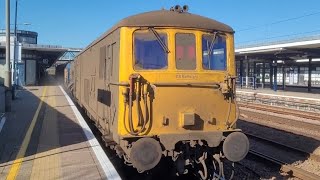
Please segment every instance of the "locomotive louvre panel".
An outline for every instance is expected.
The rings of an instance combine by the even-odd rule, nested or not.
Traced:
[[[121,49],[120,51],[121,46],[120,39],[120,31],[119,29],[113,33],[113,38],[112,36],[113,42],[110,47],[112,52],[111,56],[110,73],[110,81],[115,82],[119,82],[119,73],[121,73],[119,67],[120,62],[122,59],[120,58],[121,54],[120,55]],[[118,131],[118,122],[120,121],[118,113],[119,113],[119,105],[120,107],[119,98],[118,99],[120,93],[121,95],[121,92],[119,92],[119,87],[117,86],[110,86],[111,98],[110,118],[109,121],[111,129],[112,132],[113,130],[113,139],[117,142],[119,142]]]
[[[119,57],[118,53],[119,55],[119,50],[116,42],[113,42],[110,47],[110,54],[111,52],[110,57],[111,57],[110,62],[110,76],[112,77],[115,73],[119,73],[117,68],[116,70],[114,66],[114,61],[118,61],[119,63],[118,55]]]
[[[120,30],[116,30],[89,48],[78,55],[75,59],[75,86],[77,86],[74,90],[79,103],[86,111],[89,115],[90,118],[96,122],[99,129],[102,133],[111,135],[110,132],[117,138],[117,133],[112,133],[117,131],[118,117],[117,113],[118,109],[118,95],[119,87],[107,85],[111,82],[118,82],[119,65],[120,37]]]
[[[89,79],[84,79],[84,94],[86,94],[84,97],[84,102],[87,104],[89,104],[89,86],[90,88],[89,83]]]
[[[105,78],[108,83],[110,81],[111,69],[112,71],[111,62],[111,57],[110,55],[112,54],[111,50],[111,46],[109,43],[107,46],[107,51],[106,49],[107,54],[106,69],[105,68],[106,73],[104,74],[106,74],[106,78]]]
[[[76,62],[77,64],[77,71],[76,69],[77,73],[77,77],[76,79],[77,85],[77,89],[76,94],[77,98],[80,103],[81,106],[83,106],[84,102],[83,103],[84,99],[82,98],[82,94],[85,89],[83,85],[84,83],[82,78],[84,77],[82,75],[81,77],[82,67],[82,58],[80,57],[78,57]]]
[[[110,41],[106,47],[106,55],[105,74],[106,77],[105,78],[106,81],[109,82],[111,81],[111,77],[112,77],[114,73],[118,73],[118,70],[114,68],[114,61],[115,61],[119,60],[117,58],[118,55],[116,54],[119,53],[119,46],[117,46],[117,42],[114,42]]]
[[[104,46],[100,48],[100,55],[99,70],[99,79],[104,79],[105,75],[106,67],[106,47]]]
[[[96,93],[97,91],[97,98],[98,104],[95,112],[98,116],[98,118],[104,120],[100,122],[100,124],[104,131],[102,133],[105,135],[109,135],[108,139],[112,139],[112,135],[117,136],[117,127],[116,129],[118,118],[117,120],[118,102],[118,90],[119,90],[117,86],[110,85],[110,83],[114,83],[118,82],[119,65],[119,53],[120,49],[119,42],[120,41],[119,30],[116,31],[107,36],[98,43],[97,46],[100,46],[100,56],[103,57],[104,62],[102,64],[99,64],[101,71],[102,69],[101,75],[104,77],[98,81],[97,88]]]
[[[107,45],[111,42],[107,40],[108,41],[103,41],[99,43],[100,49],[100,56],[99,61],[100,59],[99,66],[99,80],[97,84],[97,106],[96,111],[98,118],[102,121],[101,124],[102,127],[108,128],[109,127],[105,127],[105,123],[107,123],[107,108],[104,106],[110,106],[111,102],[111,92],[108,90],[106,90],[106,82],[108,70],[108,60],[109,62],[108,55],[109,45]]]
[[[91,79],[92,79],[91,82],[91,93],[90,91],[91,98],[94,98],[96,95],[96,80],[95,76],[92,76]]]

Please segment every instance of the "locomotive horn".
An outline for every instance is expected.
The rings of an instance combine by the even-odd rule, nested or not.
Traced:
[[[174,8],[176,12],[181,12],[182,10],[182,9],[180,5],[176,5]]]
[[[188,12],[189,8],[188,5],[184,5],[183,8],[183,12]]]

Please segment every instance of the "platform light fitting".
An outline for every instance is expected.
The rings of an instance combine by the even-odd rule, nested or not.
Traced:
[[[297,60],[294,61],[298,62],[307,62],[310,60],[308,59],[301,59]],[[316,58],[311,60],[313,61],[311,62],[319,62],[320,60],[320,58]]]

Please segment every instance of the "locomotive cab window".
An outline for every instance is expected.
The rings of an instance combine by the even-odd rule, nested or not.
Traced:
[[[177,33],[175,37],[176,58],[176,68],[180,70],[192,70],[196,69],[196,50],[195,35],[190,33]]]
[[[167,47],[167,35],[164,33],[159,33],[154,31],[156,30],[150,30],[148,31],[136,31],[134,34],[134,69],[138,70],[143,69],[166,69],[168,65],[168,54],[169,53],[164,50],[163,46]]]
[[[224,35],[218,34],[206,34],[202,36],[202,65],[203,69],[208,70],[226,70],[226,58],[227,60],[226,53],[226,38]]]

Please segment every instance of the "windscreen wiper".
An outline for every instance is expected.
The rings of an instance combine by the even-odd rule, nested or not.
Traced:
[[[213,32],[213,37],[210,44],[208,52],[209,57],[210,56],[213,49],[214,44],[216,39],[217,32]]]
[[[167,46],[161,39],[160,35],[158,33],[154,28],[150,27],[149,30],[151,30],[157,39],[159,43],[163,49],[166,53],[170,53],[170,51]]]

